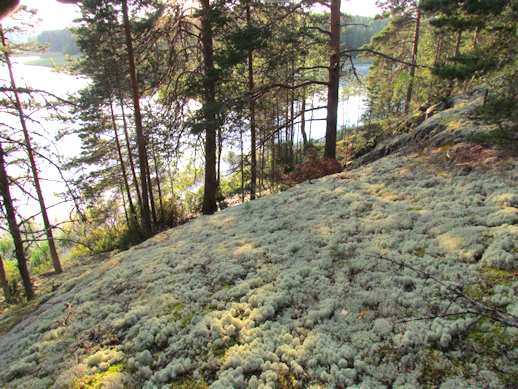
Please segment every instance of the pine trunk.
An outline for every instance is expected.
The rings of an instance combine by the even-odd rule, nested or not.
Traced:
[[[254,78],[253,55],[252,49],[248,49],[248,88],[249,94],[250,124],[250,129],[251,137],[250,142],[251,169],[250,192],[250,200],[254,200],[256,198],[257,182],[257,163],[256,140],[256,127],[255,106],[255,102],[252,96],[254,88]],[[248,27],[251,27],[251,22],[250,1],[248,1],[246,8],[246,18]]]
[[[16,211],[12,199],[9,186],[9,180],[7,174],[3,147],[0,142],[0,193],[2,197],[5,214],[8,223],[9,231],[12,237],[15,249],[15,254],[20,275],[27,300],[34,298],[34,292],[29,272],[22,238],[16,217]]]
[[[200,0],[202,13],[201,22],[201,38],[204,69],[204,85],[203,108],[205,124],[205,165],[204,194],[202,210],[203,214],[212,214],[217,211],[217,202],[216,151],[217,146],[216,142],[217,128],[215,109],[216,98],[216,84],[213,54],[213,38],[212,25],[210,13],[210,0]]]
[[[340,71],[340,12],[341,0],[331,0],[331,18],[330,23],[331,27],[330,36],[330,50],[331,52],[329,68],[328,89],[327,112],[326,134],[324,158],[336,159],[337,122],[338,116],[339,89]]]
[[[36,162],[30,136],[25,119],[25,116],[21,100],[18,93],[13,71],[12,64],[7,49],[7,44],[3,30],[0,27],[0,36],[4,50],[4,55],[15,99],[15,103],[19,118],[20,123],[22,130],[29,160],[35,188],[41,212],[51,258],[55,272],[60,274],[63,270],[59,258],[54,240],[52,227],[48,216],[47,209],[41,187],[38,168]]]
[[[143,128],[140,106],[140,97],[136,71],[133,43],[131,33],[131,29],[128,12],[127,0],[121,0],[122,5],[123,19],[130,77],[130,82],[133,100],[135,124],[141,181],[141,190],[142,202],[141,213],[143,233],[147,237],[151,235],[153,230],[151,217],[148,181],[149,176],[148,159],[146,148],[146,139]]]
[[[303,142],[303,146],[304,152],[307,148],[308,144],[308,139],[306,129],[305,111],[306,109],[306,97],[305,92],[304,90],[302,95],[301,110],[301,128],[300,126]]]
[[[165,212],[164,205],[162,191],[159,167],[155,144],[154,142],[151,143],[152,149],[152,154],[155,173],[157,185],[157,189],[160,209],[159,212],[162,223],[164,222],[164,210]]]
[[[128,227],[133,227],[129,224],[134,223],[134,226],[138,228],[137,216],[135,207],[132,198],[129,183],[124,160],[122,153],[118,132],[118,128],[116,122],[112,101],[110,101],[110,110],[112,125],[114,132],[117,154],[119,159],[120,167],[123,178],[123,187],[126,192],[127,200],[128,198],[129,214],[129,219],[132,223],[128,223]]]
[[[121,96],[120,99],[121,115],[122,117],[124,134],[129,163],[132,176],[133,182],[137,196],[137,202],[139,209],[142,209],[142,200],[140,192],[139,184],[138,179],[136,173],[135,167],[132,150],[131,151],[131,146],[127,123],[124,108],[124,102]]]
[[[419,8],[417,8],[416,13],[416,19],[414,36],[413,40],[412,57],[412,65],[410,71],[410,78],[405,101],[405,113],[407,114],[410,110],[413,92],[415,78],[417,59],[420,37],[421,12]]]
[[[244,182],[244,153],[243,136],[243,132],[241,128],[240,131],[240,164],[241,184],[241,201],[243,204],[245,199]]]

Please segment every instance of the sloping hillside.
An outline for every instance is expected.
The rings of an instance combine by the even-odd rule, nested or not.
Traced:
[[[65,282],[35,311],[0,339],[0,386],[8,388],[205,388],[279,388],[408,387],[510,387],[518,381],[518,331],[478,316],[462,298],[453,299],[443,283],[463,287],[465,295],[518,317],[518,242],[518,162],[511,158],[492,159],[490,167],[457,160],[448,146],[417,153],[395,154],[348,172],[301,184],[287,191],[193,221],[159,235],[126,252],[115,255],[95,270]]]

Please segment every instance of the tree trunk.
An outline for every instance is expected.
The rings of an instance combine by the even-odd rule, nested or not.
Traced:
[[[462,30],[459,30],[457,33],[455,49],[454,56],[456,57],[460,55],[460,50],[462,42]]]
[[[241,201],[243,204],[245,199],[244,182],[244,153],[243,136],[243,132],[241,128],[240,131],[240,164],[241,184]]]
[[[303,148],[304,152],[307,148],[308,144],[308,139],[306,131],[306,122],[305,118],[306,102],[306,98],[305,91],[304,89],[302,94],[301,113],[301,128],[300,126],[303,143]]]
[[[129,220],[134,223],[134,227],[138,228],[137,216],[135,207],[132,198],[129,183],[124,160],[123,157],[119,138],[117,126],[114,113],[112,101],[110,99],[110,110],[112,125],[114,132],[115,139],[117,152],[119,160],[121,171],[123,178],[123,188],[125,189],[128,201],[129,211]],[[132,227],[129,223],[128,227]]]
[[[4,50],[4,55],[15,99],[15,103],[23,133],[28,156],[34,181],[34,185],[36,192],[40,208],[50,253],[51,258],[55,272],[59,273],[63,272],[57,251],[53,235],[52,227],[48,216],[47,209],[41,187],[38,168],[36,162],[29,132],[26,124],[24,110],[18,93],[13,71],[12,64],[7,49],[7,45],[3,29],[0,28],[0,36]]]
[[[126,223],[129,229],[130,228],[131,230],[131,224],[132,222],[129,215],[124,194],[124,187],[122,183],[119,183],[119,188],[121,195],[125,217]]]
[[[223,141],[221,128],[218,128],[217,133],[217,141],[218,145],[217,154],[217,185],[218,191],[220,190],[221,176],[221,161],[223,146]]]
[[[262,194],[262,190],[264,190],[264,181],[265,161],[265,143],[264,145],[265,139],[265,134],[264,130],[263,130],[260,137],[261,141],[260,149],[261,161],[260,177],[259,186],[259,196],[263,195]]]
[[[33,286],[32,285],[29,272],[27,265],[27,261],[23,245],[22,238],[16,218],[16,211],[12,199],[9,186],[9,180],[7,174],[3,147],[0,142],[0,193],[2,197],[4,209],[7,220],[10,233],[12,237],[15,249],[15,254],[19,271],[27,300],[31,300],[34,296]]]
[[[158,193],[159,203],[160,211],[159,209],[160,217],[163,224],[164,221],[164,207],[162,191],[161,184],[159,169],[158,164],[158,158],[157,156],[155,143],[152,140],[151,144],[152,148],[152,152],[153,162],[155,173],[157,184],[157,189]]]
[[[256,127],[255,106],[255,102],[252,96],[254,88],[254,80],[253,49],[248,49],[248,88],[250,97],[249,98],[250,119],[251,147],[250,151],[251,161],[251,169],[250,192],[250,200],[254,200],[256,198],[257,182],[257,163],[256,140]],[[250,1],[247,1],[246,10],[247,27],[251,28],[251,20]]]
[[[124,108],[124,102],[122,97],[119,97],[121,110],[121,114],[123,123],[124,136],[128,155],[128,159],[132,176],[134,186],[136,191],[137,197],[137,202],[139,209],[142,209],[142,200],[140,192],[138,179],[136,173],[134,161],[131,146],[127,123]]]
[[[149,176],[148,159],[146,148],[146,139],[143,128],[140,106],[140,97],[136,71],[133,44],[131,33],[131,29],[128,12],[127,0],[121,0],[125,35],[126,45],[128,60],[130,80],[133,102],[136,134],[140,171],[142,203],[141,212],[143,233],[147,237],[151,236],[153,229],[151,219],[148,180]]]
[[[328,89],[327,114],[326,135],[324,158],[336,159],[336,149],[337,127],[338,112],[339,92],[340,68],[340,12],[341,0],[331,0],[331,18],[330,23],[331,27],[330,36],[330,50],[331,52],[329,68]]]
[[[405,114],[409,113],[411,104],[415,77],[418,51],[420,38],[421,11],[417,6],[416,15],[415,31],[414,33],[412,53],[412,65],[410,71],[410,78],[405,101]]]
[[[200,0],[202,16],[201,19],[201,39],[203,56],[204,72],[204,88],[203,105],[202,109],[205,117],[205,165],[204,194],[202,210],[203,214],[212,214],[217,211],[217,203],[216,199],[217,195],[216,158],[216,140],[217,128],[215,108],[216,98],[216,82],[213,55],[213,40],[212,23],[210,13],[210,0]]]

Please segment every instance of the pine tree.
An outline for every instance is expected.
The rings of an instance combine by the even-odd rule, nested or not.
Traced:
[[[13,91],[15,105],[18,115],[24,138],[25,145],[35,188],[46,235],[53,266],[56,273],[61,273],[62,269],[53,235],[53,228],[50,222],[45,201],[42,190],[40,180],[39,173],[33,148],[31,138],[26,121],[23,105],[19,95],[17,85],[15,80],[13,68],[10,57],[6,38],[2,28],[0,25],[0,41],[1,41],[6,65],[8,70],[11,87]]]

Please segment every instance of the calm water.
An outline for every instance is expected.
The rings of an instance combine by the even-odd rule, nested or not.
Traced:
[[[26,63],[38,57],[19,57],[14,59],[15,67],[15,75],[19,87],[27,87],[44,90],[63,97],[76,92],[88,84],[87,79],[53,71],[47,67],[29,65]],[[69,125],[51,117],[45,109],[27,111],[34,120],[28,122],[29,129],[33,137],[34,143],[40,146],[49,148],[64,158],[70,158],[79,153],[80,149],[79,139],[74,136],[68,136],[55,143],[55,136]],[[59,172],[53,165],[39,158],[38,163],[41,173],[44,195],[50,208],[49,213],[54,222],[66,219],[72,207],[71,203],[61,204],[62,199],[59,195],[65,188]],[[361,117],[365,110],[364,96],[360,95],[350,96],[340,93],[339,114],[339,127],[358,125],[361,121]],[[306,119],[317,119],[307,123],[307,130],[312,139],[317,140],[324,137],[326,124],[324,120],[326,116],[326,109],[320,109],[307,114]],[[20,213],[24,216],[28,216],[37,212],[38,206],[33,200],[26,198],[20,190],[14,192]],[[19,129],[19,123],[16,117],[0,111],[0,122]],[[315,96],[307,101],[307,107],[325,105],[325,96]],[[0,84],[8,85],[8,75],[6,67],[0,67]],[[358,72],[365,75],[368,70],[368,65],[358,65]],[[10,174],[15,175],[22,172],[10,166]],[[343,82],[342,90],[348,82]],[[300,129],[297,136],[300,142]]]

